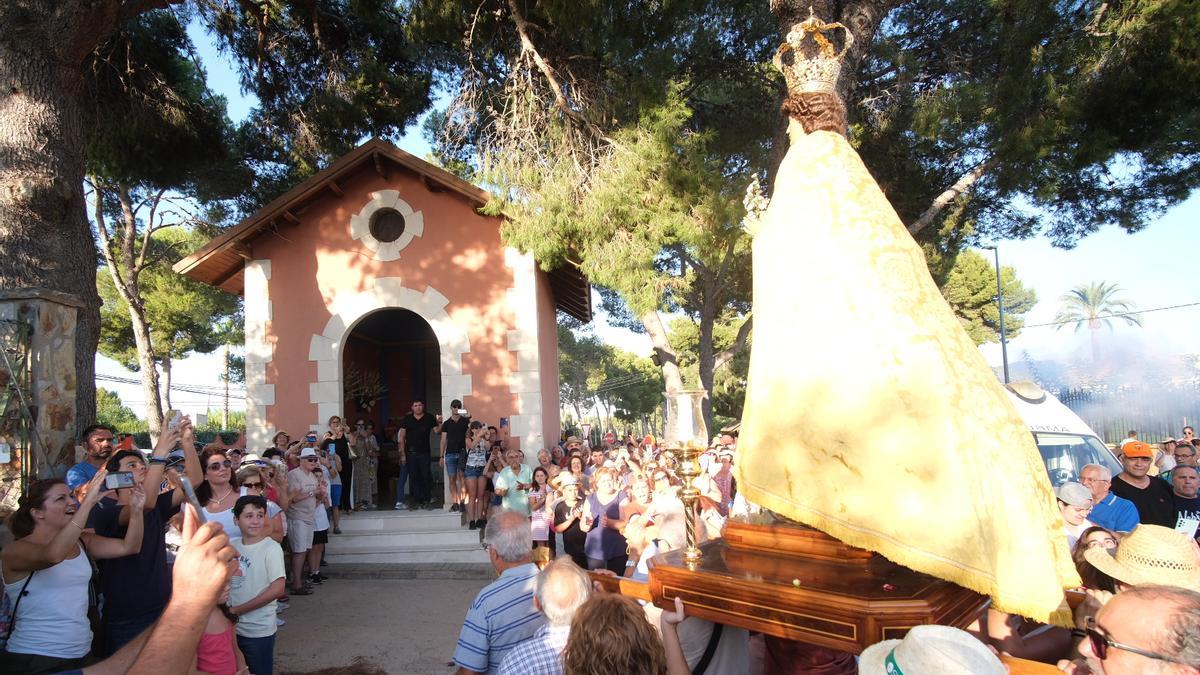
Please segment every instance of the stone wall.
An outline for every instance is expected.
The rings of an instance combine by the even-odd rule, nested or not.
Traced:
[[[76,460],[76,405],[75,338],[77,311],[83,305],[70,295],[41,289],[0,290],[0,349],[5,350],[0,360],[0,400],[5,406],[0,412],[0,441],[11,446],[11,461],[0,465],[0,514],[15,509],[23,474],[31,479],[62,475]]]

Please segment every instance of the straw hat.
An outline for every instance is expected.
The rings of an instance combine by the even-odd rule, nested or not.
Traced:
[[[1157,584],[1177,586],[1200,592],[1200,557],[1195,544],[1187,535],[1166,527],[1142,524],[1135,528],[1132,533],[1121,541],[1115,554],[1110,554],[1103,548],[1088,549],[1085,553],[1085,559],[1097,569],[1119,581],[1130,585]]]
[[[1007,670],[993,653],[980,641],[964,631],[952,627],[939,625],[919,625],[912,628],[902,640],[886,640],[867,647],[860,656],[859,671],[860,675],[927,675],[986,674],[1007,675]]]

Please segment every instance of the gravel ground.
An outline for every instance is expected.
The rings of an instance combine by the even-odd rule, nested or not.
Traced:
[[[287,623],[277,633],[275,667],[276,673],[306,673],[334,667],[342,674],[384,672],[389,674],[442,675],[453,672],[454,668],[449,666],[465,612],[476,594],[490,579],[406,579],[366,578],[362,575],[352,575],[348,578],[333,578],[318,587],[313,595],[292,597],[290,608],[281,614]]]

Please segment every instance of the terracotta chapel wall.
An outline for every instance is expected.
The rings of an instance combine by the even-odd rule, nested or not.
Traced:
[[[353,317],[361,313],[363,301],[378,310],[388,306],[389,298],[398,298],[400,305],[421,304],[428,319],[444,297],[443,318],[430,322],[442,335],[459,331],[470,345],[461,355],[461,373],[454,373],[458,355],[443,353],[443,402],[428,402],[435,411],[452,398],[461,398],[474,417],[492,422],[518,414],[518,397],[513,393],[509,375],[517,368],[517,354],[510,350],[509,335],[516,326],[509,296],[514,284],[514,270],[505,263],[515,254],[502,246],[497,220],[478,215],[467,201],[450,192],[431,192],[416,174],[391,166],[385,179],[369,167],[339,182],[345,196],[336,197],[332,192],[299,213],[300,223],[264,233],[252,243],[254,261],[268,261],[269,318],[263,332],[270,361],[265,364],[265,384],[273,386],[273,397],[266,397],[264,435],[283,428],[294,435],[313,426],[323,428],[328,413],[344,414],[339,403],[317,403],[324,391],[341,385],[330,369],[311,358],[316,350],[332,348],[340,363],[340,345],[325,336],[339,333],[338,312]],[[372,192],[394,189],[423,219],[423,232],[400,251],[399,260],[380,261],[360,242],[351,237],[350,219],[372,200]],[[541,392],[555,390],[548,406],[557,426],[557,389],[554,385],[541,387]],[[557,381],[557,354],[546,379]]]

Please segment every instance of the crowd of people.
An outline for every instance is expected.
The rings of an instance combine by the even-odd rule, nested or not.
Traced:
[[[197,627],[185,671],[266,675],[273,672],[274,641],[292,597],[319,593],[325,545],[349,511],[379,507],[381,441],[368,421],[349,427],[336,415],[324,430],[294,441],[283,431],[260,453],[196,444],[189,419],[167,420],[152,452],[116,448],[113,430],[95,425],[82,432],[84,458],[62,478],[32,482],[8,523],[15,540],[0,552],[3,581],[0,672],[137,672],[139,664],[165,658],[153,645],[178,642],[161,628],[179,598],[180,565],[189,541],[202,541],[209,564],[216,551],[229,551],[222,582]],[[401,422],[395,438],[401,457],[394,509],[440,508],[432,495],[433,446],[450,495],[444,509],[462,514],[463,527],[479,531],[498,579],[479,592],[465,617],[453,657],[460,673],[742,673],[750,670],[753,638],[746,630],[689,616],[681,605],[670,612],[601,590],[591,575],[647,578],[649,557],[685,546],[686,520],[691,518],[700,539],[719,536],[728,516],[756,509],[739,496],[732,469],[737,456],[737,439],[724,433],[699,455],[696,508],[689,514],[680,497],[679,457],[649,437],[609,436],[595,444],[573,436],[536,451],[536,463],[508,437],[507,419],[492,425],[471,418],[456,400],[448,417],[427,414],[419,400]],[[1157,448],[1131,437],[1117,451],[1123,470],[1115,476],[1099,463],[1082,467],[1079,480],[1056,487],[1065,536],[1083,582],[1074,631],[1043,626],[990,610],[966,643],[957,634],[923,631],[890,645],[883,659],[921,661],[935,642],[970,651],[981,645],[1017,656],[1058,663],[1066,672],[1147,672],[1155,664],[1200,671],[1200,474],[1196,465],[1200,445],[1190,427]],[[859,665],[868,673],[878,655],[868,649]],[[994,665],[986,648],[978,657],[982,673]]]

